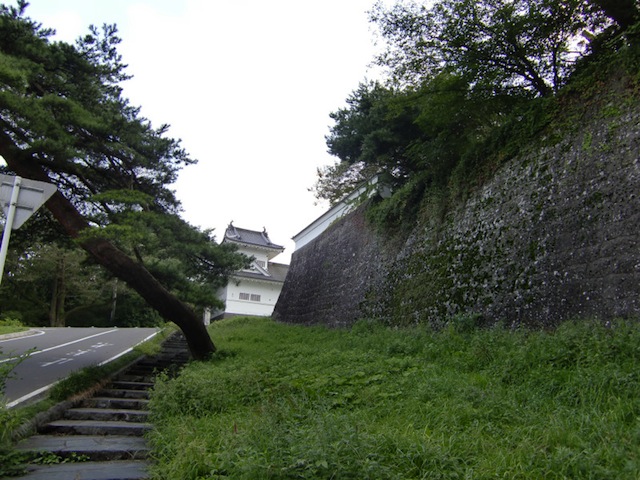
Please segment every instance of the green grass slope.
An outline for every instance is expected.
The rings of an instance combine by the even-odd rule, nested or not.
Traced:
[[[156,460],[154,479],[449,479],[458,478],[561,479],[565,478],[630,479],[640,478],[640,326],[622,321],[606,327],[592,322],[567,323],[554,332],[473,330],[460,323],[436,333],[427,329],[389,329],[359,322],[351,331],[283,325],[264,319],[237,319],[218,322],[210,329],[221,351],[213,361],[192,363],[178,378],[158,383],[151,404],[156,429],[150,434]]]

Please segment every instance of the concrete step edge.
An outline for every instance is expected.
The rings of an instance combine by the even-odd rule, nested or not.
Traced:
[[[135,399],[127,398],[105,397],[92,397],[83,401],[82,405],[89,408],[127,408],[138,410],[146,410],[149,403],[149,399]],[[107,407],[103,407],[103,405],[110,405]]]
[[[110,389],[106,388],[101,390],[97,392],[97,395],[101,397],[124,398],[140,399],[144,399],[148,398],[149,394],[148,390],[124,389]]]
[[[63,418],[69,420],[116,420],[134,422],[138,422],[145,421],[151,413],[147,410],[133,409],[88,407],[80,407],[66,410]]]
[[[120,480],[140,480],[149,478],[147,470],[149,466],[149,462],[142,460],[116,460],[118,461],[88,462],[71,463],[52,465],[34,465],[29,467],[26,475],[19,477],[12,477],[13,480],[67,480],[71,479],[80,480],[112,480],[116,478]]]
[[[58,420],[44,425],[41,429],[41,433],[51,433],[73,435],[142,435],[153,427],[150,423],[142,422],[112,421],[76,420]]]
[[[138,390],[146,390],[152,388],[155,384],[152,382],[138,382],[132,381],[114,380],[105,388],[110,389],[115,389]]]
[[[48,435],[34,435],[18,443],[15,449],[25,452],[49,452],[64,457],[68,457],[72,455],[84,455],[93,460],[138,459],[146,458],[150,449],[143,437],[119,435],[88,435],[70,436]]]

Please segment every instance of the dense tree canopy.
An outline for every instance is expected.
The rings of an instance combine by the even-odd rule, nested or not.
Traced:
[[[377,27],[386,49],[374,60],[388,72],[385,81],[360,85],[347,100],[347,106],[330,114],[334,122],[326,139],[329,152],[338,159],[336,164],[320,169],[314,191],[317,196],[335,202],[356,185],[374,172],[386,171],[399,187],[410,181],[418,188],[434,184],[442,185],[460,165],[472,165],[481,161],[482,150],[507,122],[519,122],[520,114],[536,102],[551,98],[564,86],[579,64],[593,55],[595,47],[618,48],[612,40],[622,32],[630,44],[633,40],[633,26],[640,18],[638,0],[436,0],[432,1],[398,0],[393,6],[377,3],[370,13],[370,19]]]
[[[615,22],[616,22],[619,27],[624,30],[628,29],[640,20],[640,1],[636,0],[589,0],[589,3],[598,8],[607,16]]]
[[[502,113],[522,101],[522,97],[514,95],[489,97],[472,95],[472,87],[463,77],[443,71],[431,80],[416,88],[397,89],[383,86],[379,83],[363,84],[348,98],[346,107],[331,114],[335,124],[326,138],[329,152],[338,158],[339,162],[320,171],[315,191],[317,196],[335,202],[356,185],[374,173],[385,172],[397,188],[416,175],[421,175],[426,183],[443,184],[459,161],[469,155],[475,146],[484,140],[491,126],[499,122]]]
[[[371,18],[378,26],[383,37],[388,43],[388,50],[377,59],[379,63],[390,68],[395,79],[403,84],[417,84],[445,69],[463,76],[477,88],[492,91],[504,89],[524,89],[541,96],[549,95],[558,89],[566,79],[576,59],[587,51],[588,45],[577,40],[583,30],[599,30],[603,24],[603,17],[582,0],[486,0],[482,1],[464,0],[440,0],[432,3],[422,2],[397,3],[391,10],[378,3],[371,13]]]
[[[53,243],[31,243],[28,249],[19,255],[12,255],[6,265],[5,276],[1,289],[2,311],[3,316],[14,318],[33,326],[45,326],[60,327],[67,326],[67,319],[77,313],[85,313],[102,308],[107,313],[112,295],[110,285],[105,277],[104,272],[95,265],[87,264],[85,252],[80,249]],[[94,320],[88,325],[96,325]]]
[[[52,32],[23,16],[24,3],[20,9],[2,7],[0,46],[0,79],[2,87],[0,101],[3,142],[21,147],[53,179],[60,190],[84,213],[109,212],[109,207],[103,202],[87,202],[95,193],[118,189],[142,191],[154,200],[151,208],[176,213],[179,206],[173,194],[166,186],[174,181],[180,168],[193,162],[177,141],[165,136],[167,125],[154,129],[149,122],[139,116],[139,110],[122,97],[120,83],[128,78],[116,48],[120,40],[115,26],[106,25],[100,30],[91,26],[91,33],[80,39],[75,46],[48,40]]]
[[[178,141],[166,136],[168,125],[155,128],[123,97],[120,84],[128,78],[117,48],[119,41],[115,25],[93,28],[74,45],[51,40],[52,32],[25,16],[26,2],[21,0],[16,7],[0,5],[0,152],[10,171],[26,178],[54,183],[60,190],[45,204],[66,232],[99,263],[124,280],[166,319],[176,322],[185,333],[194,357],[204,357],[215,349],[192,307],[214,304],[215,288],[223,284],[230,273],[246,263],[245,257],[213,242],[210,232],[202,232],[179,219],[180,205],[169,186],[183,167],[194,163]]]

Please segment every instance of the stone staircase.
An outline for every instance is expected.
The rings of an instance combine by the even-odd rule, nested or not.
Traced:
[[[175,333],[163,343],[161,351],[158,355],[142,358],[112,378],[108,384],[93,395],[67,408],[38,428],[38,433],[19,442],[16,447],[20,451],[31,452],[34,456],[52,454],[52,458],[65,459],[70,463],[59,463],[51,465],[28,465],[27,474],[13,480],[130,480],[147,478],[148,456],[149,449],[143,436],[152,426],[148,421],[148,393],[158,372],[165,372],[174,376],[190,358],[185,339],[181,333]]]

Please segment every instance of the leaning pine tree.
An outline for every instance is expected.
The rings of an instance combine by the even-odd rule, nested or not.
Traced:
[[[196,309],[208,305],[216,305],[215,290],[226,282],[229,274],[246,264],[247,258],[226,247],[214,243],[208,232],[202,232],[179,218],[180,205],[168,185],[175,181],[179,169],[194,162],[176,140],[166,137],[167,125],[154,129],[122,95],[120,84],[127,79],[117,48],[119,40],[115,26],[105,25],[101,30],[91,27],[89,33],[74,45],[51,40],[52,32],[25,16],[26,1],[20,0],[16,7],[0,6],[0,154],[5,160],[9,171],[23,177],[55,184],[59,190],[45,205],[63,228],[94,260],[130,286],[165,319],[178,325],[184,333],[194,359],[204,359],[216,350]]]

